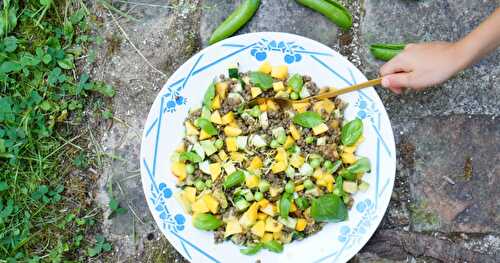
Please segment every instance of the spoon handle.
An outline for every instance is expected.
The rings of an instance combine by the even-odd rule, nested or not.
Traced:
[[[304,100],[293,101],[293,103],[297,103],[304,102],[314,99],[322,99],[334,97],[339,95],[358,90],[368,87],[373,87],[371,86],[379,85],[381,82],[382,78],[379,78],[371,80],[368,81],[353,85],[349,87],[337,90],[335,90],[327,92],[314,96],[303,99]]]

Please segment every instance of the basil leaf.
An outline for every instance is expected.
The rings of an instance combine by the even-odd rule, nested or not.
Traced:
[[[356,178],[356,174],[351,172],[350,171],[346,169],[341,169],[343,170],[340,170],[338,174],[342,177],[346,179],[347,180],[354,181]]]
[[[316,113],[316,112],[307,111],[305,112],[296,114],[293,119],[293,123],[297,124],[303,127],[310,128],[312,128],[324,122],[320,114]]]
[[[254,255],[258,253],[262,248],[262,244],[260,243],[256,243],[258,244],[253,244],[248,246],[248,247],[244,249],[240,249],[240,253],[246,255]]]
[[[293,74],[288,80],[288,86],[292,88],[294,92],[300,93],[300,92],[302,89],[303,85],[303,81],[302,77],[298,74]]]
[[[212,214],[204,213],[203,214],[199,214],[194,216],[193,221],[193,226],[196,228],[207,231],[214,230],[222,226],[223,222]]]
[[[347,209],[340,197],[332,194],[327,194],[313,200],[311,208],[311,215],[315,221],[339,222],[347,220],[348,213]]]
[[[200,128],[204,131],[210,135],[217,135],[218,133],[218,132],[214,125],[208,120],[204,118],[199,118],[195,121],[195,125]]]
[[[342,161],[340,160],[336,160],[333,164],[332,169],[331,167],[328,171],[329,173],[333,173],[337,171],[340,167],[342,165]]]
[[[215,95],[215,84],[212,82],[209,86],[204,96],[203,105],[209,108],[211,108],[212,100],[214,99]]]
[[[365,157],[360,157],[356,162],[347,168],[347,170],[351,173],[356,174],[369,172],[371,169],[371,167],[369,159]]]
[[[353,120],[344,125],[341,130],[341,141],[343,145],[350,146],[356,143],[357,141],[361,136],[363,132],[363,124],[361,120],[362,119],[357,118]]]
[[[273,80],[271,76],[267,74],[260,72],[251,72],[250,75],[250,82],[255,85],[255,86],[260,88],[265,91],[271,88],[273,83]]]
[[[197,163],[202,161],[202,159],[199,155],[194,152],[182,152],[180,155],[180,159],[185,161],[186,160],[190,161],[194,163]]]
[[[223,183],[224,188],[227,189],[231,188],[235,186],[239,185],[245,181],[245,177],[244,173],[240,170],[239,170],[232,173],[228,176],[226,178],[224,182]]]
[[[339,176],[336,177],[335,182],[335,187],[333,193],[335,195],[340,197],[344,194],[343,187],[343,177],[339,175]]]
[[[276,240],[273,240],[269,241],[262,243],[263,247],[269,250],[269,251],[277,253],[281,253],[283,250],[283,245],[276,241]]]
[[[291,195],[286,193],[285,193],[280,200],[279,204],[280,216],[284,218],[288,218],[289,210],[290,212],[291,202]]]
[[[304,210],[308,208],[309,207],[309,203],[307,199],[308,198],[303,197],[299,197],[297,198],[296,198],[294,202],[295,202],[296,205],[299,210]]]

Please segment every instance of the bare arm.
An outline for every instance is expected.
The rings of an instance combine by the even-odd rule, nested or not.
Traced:
[[[418,90],[439,84],[447,80],[454,75],[490,53],[500,46],[500,8],[497,8],[494,13],[464,38],[454,43],[446,42],[434,42],[415,44],[407,44],[405,50],[388,62],[380,69],[380,73],[383,77],[382,85],[397,93],[401,93],[403,87]]]

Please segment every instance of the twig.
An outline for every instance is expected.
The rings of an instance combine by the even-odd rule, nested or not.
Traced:
[[[150,67],[154,70],[160,74],[164,77],[166,77],[166,76],[163,72],[159,70],[150,63],[146,58],[140,51],[133,43],[129,38],[127,34],[124,30],[120,25],[110,10],[109,14],[112,18],[115,23],[122,33],[127,41],[129,42],[134,49],[148,65]],[[108,10],[109,12],[109,9]]]

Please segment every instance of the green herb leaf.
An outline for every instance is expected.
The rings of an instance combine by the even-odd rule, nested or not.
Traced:
[[[267,74],[260,72],[251,72],[250,75],[250,82],[255,85],[255,86],[260,88],[265,91],[271,88],[273,83],[273,80],[271,76]]]
[[[298,74],[293,74],[288,80],[288,86],[290,86],[295,92],[300,93],[302,89],[303,85],[303,81],[302,76],[301,76]]]
[[[229,78],[234,78],[238,79],[239,77],[239,73],[238,68],[229,68],[228,71]]]
[[[58,64],[61,68],[66,69],[71,69],[75,68],[75,66],[73,60],[74,60],[73,55],[69,54],[65,56],[64,59],[57,61]]]
[[[180,155],[180,159],[185,161],[186,160],[190,161],[194,163],[198,163],[202,161],[202,159],[199,155],[194,152],[182,152]]]
[[[18,63],[16,63],[9,61],[5,61],[7,62],[3,62],[0,66],[0,73],[4,73],[17,72],[21,70],[22,69],[22,65]]]
[[[280,216],[284,218],[288,218],[289,210],[290,212],[291,202],[291,195],[287,193],[283,194],[280,200],[279,204]]]
[[[361,120],[362,119],[357,118],[353,120],[344,125],[341,130],[341,141],[343,145],[350,146],[356,143],[357,141],[361,136],[363,132],[363,124]]]
[[[279,253],[281,253],[283,250],[283,245],[276,241],[277,240],[272,240],[270,241],[269,241],[262,243],[263,247],[272,252]]]
[[[4,47],[4,51],[9,53],[15,51],[17,47],[17,38],[12,36],[8,36],[10,37],[6,37],[3,41]]]
[[[341,169],[343,170],[340,170],[338,174],[342,177],[347,180],[354,181],[356,178],[356,174],[353,173],[346,169]]]
[[[240,253],[246,255],[253,255],[257,254],[262,248],[264,246],[260,243],[256,243],[258,244],[254,244],[247,246],[248,247],[244,249],[240,249]]]
[[[223,184],[224,189],[228,189],[241,184],[245,181],[245,177],[244,173],[240,170],[238,170],[228,175],[230,176],[227,176]]]
[[[319,114],[315,112],[307,111],[305,112],[296,114],[293,119],[293,123],[297,124],[303,127],[310,128],[312,128],[324,122],[324,121],[320,115],[321,114]]]
[[[215,84],[212,82],[209,86],[204,96],[203,105],[209,108],[211,108],[212,100],[214,99],[215,95]]]
[[[315,221],[339,222],[347,220],[348,213],[347,209],[341,198],[335,195],[331,194],[327,194],[313,200],[311,208],[311,215]]]
[[[356,162],[347,168],[347,170],[351,173],[356,174],[369,172],[371,170],[371,166],[370,161],[368,158],[364,157],[360,157]]]
[[[212,214],[204,213],[203,214],[199,214],[193,217],[193,226],[199,229],[208,231],[217,229],[218,228],[223,224],[223,222]]]
[[[301,197],[296,198],[294,201],[297,206],[298,209],[300,210],[304,210],[308,208],[310,204],[309,203],[306,197],[301,196]]]
[[[218,133],[218,132],[214,125],[208,120],[204,118],[199,118],[195,121],[195,125],[200,128],[204,131],[210,135],[217,135]]]

